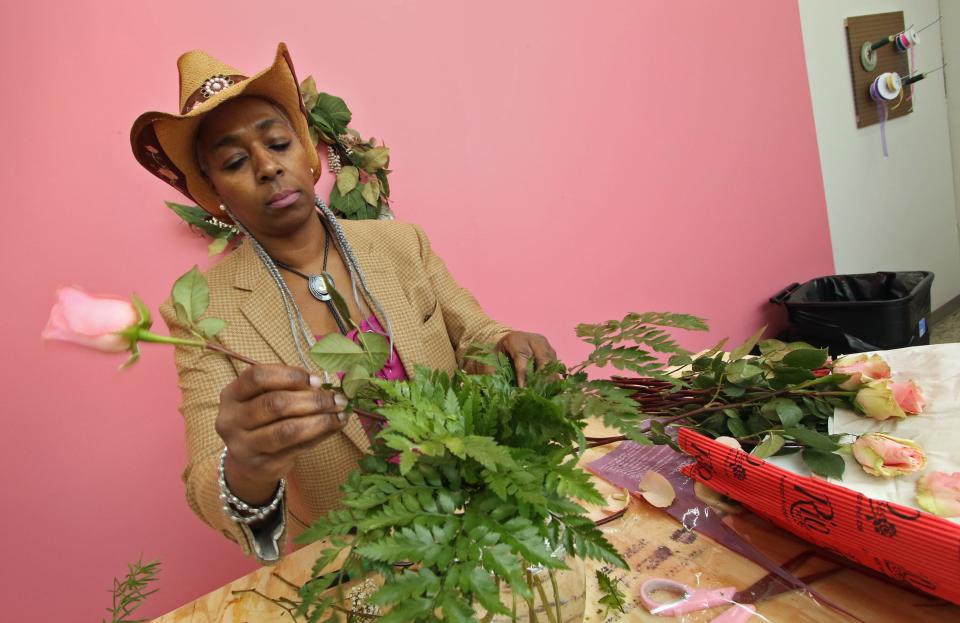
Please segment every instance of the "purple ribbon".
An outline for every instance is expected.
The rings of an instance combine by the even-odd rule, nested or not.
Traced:
[[[880,120],[880,126],[882,150],[885,157],[888,157],[888,152],[885,134],[885,125],[887,117],[887,112],[886,101],[879,92],[877,85],[878,78],[870,84],[870,94],[872,99],[876,102],[877,106],[878,116]]]

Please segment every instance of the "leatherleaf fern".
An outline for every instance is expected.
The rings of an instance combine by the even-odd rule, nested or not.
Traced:
[[[339,616],[328,598],[319,597],[345,574],[353,578],[378,572],[386,581],[370,602],[389,608],[380,621],[472,621],[475,604],[489,612],[510,615],[512,604],[501,603],[499,586],[506,582],[519,599],[533,597],[524,572],[537,564],[551,570],[566,568],[563,557],[552,554],[561,545],[567,554],[624,567],[626,563],[594,525],[578,501],[602,504],[604,500],[576,462],[586,445],[583,430],[588,417],[601,414],[624,430],[636,430],[637,409],[628,392],[601,382],[590,382],[584,372],[570,375],[559,361],[529,372],[526,387],[517,387],[514,371],[504,355],[474,354],[495,371],[488,375],[453,374],[417,368],[413,380],[402,382],[370,380],[352,399],[359,411],[373,411],[388,420],[368,454],[343,488],[342,510],[331,511],[298,539],[305,542],[328,538],[333,544],[318,561],[314,580],[303,586],[301,610],[312,621]],[[346,548],[350,551],[339,574],[317,575]],[[398,566],[409,561],[417,564],[406,568]]]
[[[528,365],[526,387],[518,387],[511,362],[486,350],[472,355],[493,370],[487,375],[452,374],[420,368],[409,382],[391,382],[373,378],[390,354],[385,336],[361,332],[356,343],[333,333],[313,345],[311,355],[322,369],[344,371],[341,386],[354,410],[383,422],[371,451],[343,488],[342,509],[329,513],[299,538],[306,542],[327,537],[332,545],[317,562],[313,579],[302,588],[299,612],[316,621],[344,610],[325,591],[347,576],[380,575],[385,583],[370,599],[373,604],[388,607],[382,621],[475,621],[474,607],[482,607],[488,614],[515,615],[500,598],[503,583],[532,610],[529,568],[539,565],[551,571],[566,567],[558,551],[623,567],[625,563],[590,520],[580,502],[604,502],[577,462],[588,443],[596,445],[628,439],[645,444],[668,444],[676,448],[679,429],[685,427],[713,437],[733,436],[759,458],[798,452],[811,471],[827,478],[843,476],[843,436],[824,432],[834,408],[852,409],[874,418],[906,417],[885,381],[875,381],[855,366],[885,367],[882,361],[830,360],[826,350],[804,343],[762,339],[764,328],[727,353],[722,350],[726,340],[694,356],[672,337],[677,330],[708,331],[703,319],[683,314],[650,312],[575,328],[578,336],[593,348],[585,360],[571,369],[556,361],[535,371]],[[586,439],[583,430],[591,417],[621,431],[621,436]],[[591,380],[586,370],[608,366],[641,376]],[[319,574],[342,554],[346,561],[338,574]],[[349,313],[334,290],[334,301],[344,314]]]

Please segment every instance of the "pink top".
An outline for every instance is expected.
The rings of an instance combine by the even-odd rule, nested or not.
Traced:
[[[383,368],[375,374],[377,377],[385,380],[407,380],[408,376],[405,368],[394,346],[390,356]],[[360,329],[366,332],[374,332],[384,336],[388,337],[386,333],[375,316],[372,315],[361,321],[359,329],[354,329],[347,333],[346,337],[350,339],[359,345],[358,334]],[[323,335],[317,335],[316,340],[322,339]],[[339,375],[341,378],[345,374],[341,372]]]
[[[394,346],[388,361],[381,370],[377,372],[376,376],[381,379],[395,381],[407,380],[408,376],[405,368]],[[360,330],[367,332],[371,331],[387,337],[386,333],[375,316],[372,315],[360,322]],[[380,422],[364,417],[359,417],[360,422],[369,439],[373,442],[374,437],[381,427]],[[345,336],[359,344],[358,335],[358,329],[353,329]],[[341,372],[337,375],[342,379],[345,373]],[[317,336],[318,340],[323,336]]]
[[[384,366],[377,374],[378,377],[386,380],[407,380],[408,378],[405,368],[394,346],[390,356],[387,362]],[[375,315],[372,315],[367,318],[362,320],[360,324],[360,330],[367,331],[371,331],[387,337],[388,337]],[[345,336],[357,343],[358,329],[354,329]]]

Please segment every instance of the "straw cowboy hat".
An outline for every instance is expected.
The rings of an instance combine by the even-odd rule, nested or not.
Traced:
[[[131,129],[131,144],[136,159],[152,173],[198,203],[207,212],[223,218],[223,213],[218,208],[220,202],[212,185],[203,177],[197,161],[194,143],[196,132],[205,114],[225,102],[242,95],[263,97],[274,101],[286,111],[300,140],[307,152],[317,181],[321,169],[316,149],[311,140],[298,83],[286,45],[279,43],[273,65],[251,77],[199,50],[187,51],[177,61],[180,80],[180,115],[150,111],[139,116]]]

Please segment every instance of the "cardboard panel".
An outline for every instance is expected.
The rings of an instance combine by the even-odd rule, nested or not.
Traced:
[[[869,94],[869,86],[877,76],[885,72],[897,72],[903,79],[909,75],[909,52],[898,52],[894,44],[890,43],[876,50],[877,62],[875,69],[869,72],[865,70],[860,61],[861,47],[865,41],[876,42],[903,31],[905,25],[902,11],[852,17],[845,19],[851,75],[858,129],[879,123],[878,104],[872,100]],[[888,119],[900,117],[912,112],[912,103],[907,99],[910,89],[906,87],[903,99],[897,107],[896,101],[888,105]]]

